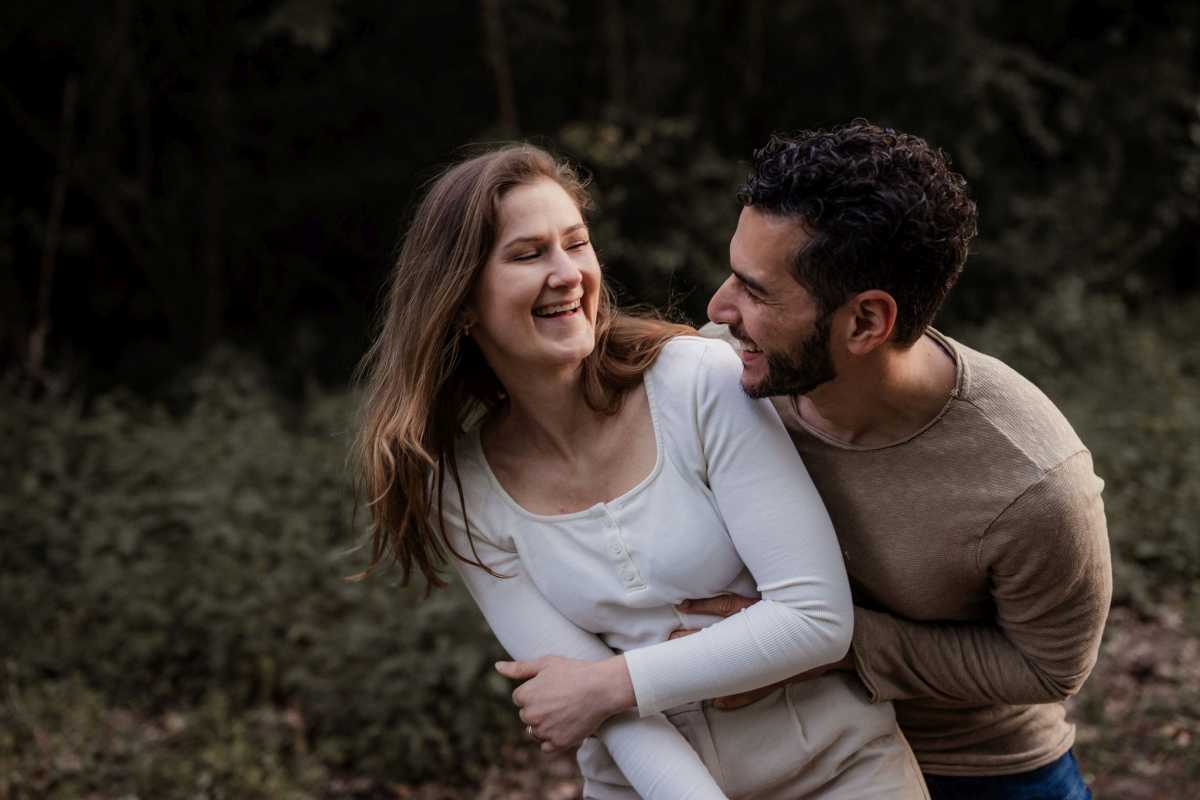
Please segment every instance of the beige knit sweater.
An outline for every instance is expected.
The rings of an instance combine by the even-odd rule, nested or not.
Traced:
[[[1095,662],[1112,592],[1110,557],[1101,494],[1103,482],[1094,474],[1090,455],[1064,417],[1044,394],[1006,365],[931,331],[957,362],[957,388],[939,416],[911,437],[887,446],[862,448],[833,441],[799,419],[789,398],[777,398],[776,405],[829,510],[842,546],[856,604],[853,652],[860,677],[875,701],[894,700],[899,721],[925,772],[950,775],[1008,774],[1038,768],[1063,754],[1073,743],[1074,729],[1066,720],[1062,701],[1080,688]]]

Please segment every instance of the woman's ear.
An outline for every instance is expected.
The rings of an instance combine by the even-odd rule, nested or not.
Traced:
[[[897,318],[898,310],[896,302],[892,295],[881,290],[869,290],[853,296],[846,304],[851,315],[850,328],[847,338],[847,348],[856,355],[866,355],[889,340],[894,330]]]

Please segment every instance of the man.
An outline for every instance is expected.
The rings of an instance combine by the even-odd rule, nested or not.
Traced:
[[[856,603],[853,645],[844,660],[828,668],[854,670],[875,702],[891,701],[935,798],[1090,797],[1070,751],[1075,729],[1066,722],[1063,700],[1080,689],[1095,661],[1111,595],[1111,572],[1103,508],[1089,453],[1051,401],[1013,370],[938,333],[930,325],[965,263],[976,213],[963,179],[923,140],[858,121],[841,128],[774,139],[755,154],[753,172],[738,197],[744,206],[730,246],[731,274],[709,303],[709,318],[727,328],[705,332],[729,337],[740,345],[747,394],[773,399],[829,510],[842,545]],[[724,597],[688,602],[688,613],[737,613],[755,600]],[[533,677],[542,666],[537,664],[503,666],[508,677]],[[613,695],[628,703],[625,686]]]
[[[744,206],[730,249],[732,274],[710,301],[709,316],[742,345],[743,387],[751,395],[772,397],[832,516],[844,553],[856,600],[855,640],[840,668],[855,670],[875,701],[893,700],[900,723],[924,770],[933,797],[1023,797],[1072,798],[1089,796],[1070,752],[1074,734],[1061,702],[1079,690],[1095,662],[1111,595],[1111,572],[1103,508],[1089,453],[1051,401],[1013,370],[934,331],[930,323],[963,267],[976,216],[963,180],[921,139],[857,122],[835,130],[774,139],[756,154],[753,173],[739,196]],[[733,611],[751,602],[727,598],[690,603],[688,611]]]

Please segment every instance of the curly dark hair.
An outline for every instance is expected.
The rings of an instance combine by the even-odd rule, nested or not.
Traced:
[[[970,239],[976,234],[976,205],[968,196],[965,178],[950,169],[948,158],[918,137],[857,120],[831,130],[802,131],[792,136],[777,135],[754,153],[753,171],[738,193],[739,202],[771,214],[800,217],[813,239],[796,257],[795,278],[815,297],[824,316],[841,306],[852,294],[871,289],[885,290],[897,301],[898,313],[893,338],[898,344],[913,344],[931,323],[965,264]]]

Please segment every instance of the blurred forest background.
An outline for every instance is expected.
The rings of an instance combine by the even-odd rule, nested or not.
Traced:
[[[111,0],[4,4],[0,14],[0,119],[7,140],[0,197],[0,481],[0,798],[194,798],[575,797],[571,763],[530,752],[491,661],[500,653],[478,614],[457,587],[423,598],[385,573],[359,584],[342,579],[365,565],[345,461],[355,410],[348,376],[366,345],[391,253],[421,185],[468,143],[521,137],[556,148],[595,175],[594,242],[625,299],[674,306],[696,323],[723,274],[747,157],[772,131],[834,125],[858,116],[921,135],[946,150],[970,182],[982,213],[978,244],[939,324],[955,337],[1007,360],[1055,398],[1092,449],[1106,488],[1117,591],[1100,665],[1070,711],[1079,725],[1078,755],[1099,796],[1134,798],[1200,796],[1200,330],[1200,4],[1125,0],[774,2],[759,0],[462,0],[420,4],[363,0],[257,0],[250,2]]]

